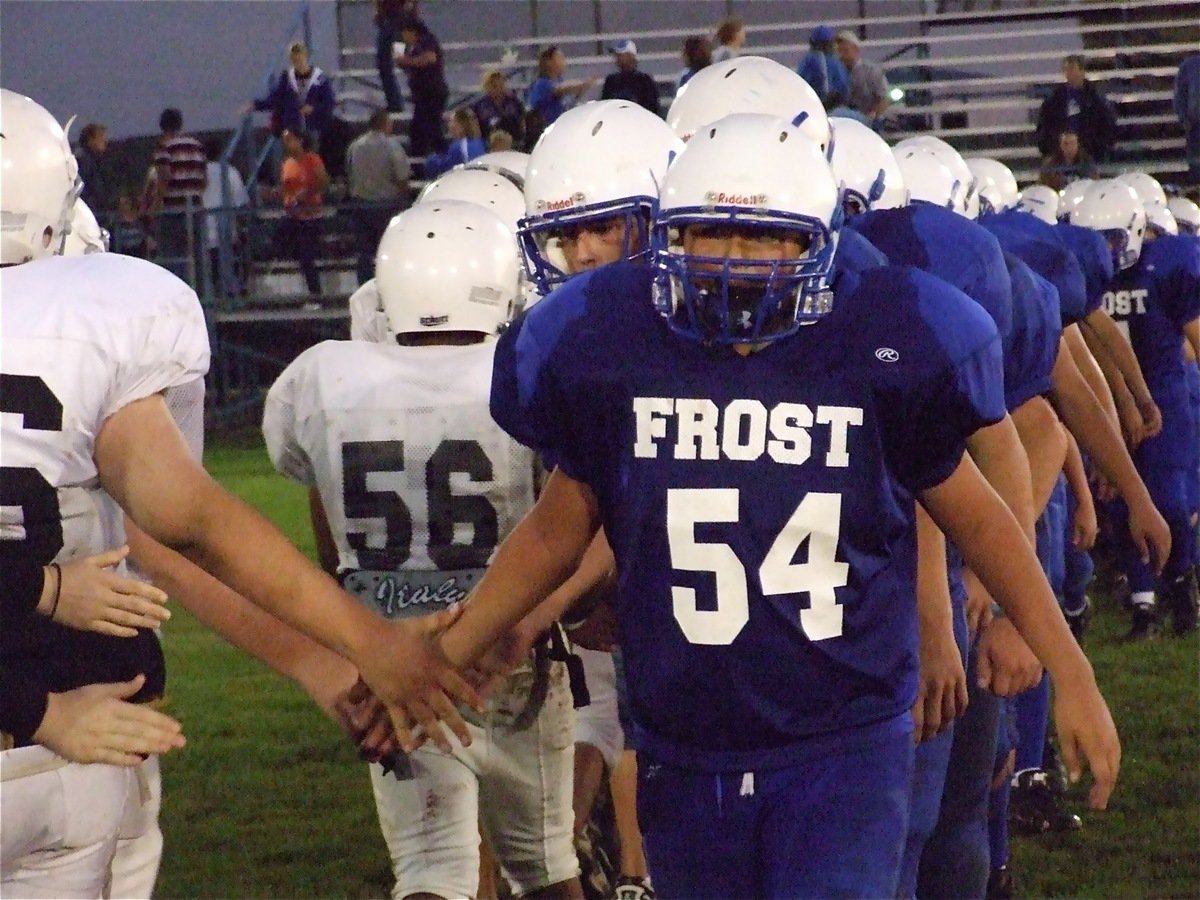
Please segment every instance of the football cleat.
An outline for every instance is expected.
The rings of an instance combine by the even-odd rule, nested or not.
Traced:
[[[1163,598],[1172,618],[1173,631],[1178,636],[1183,636],[1197,630],[1200,625],[1200,591],[1196,569],[1192,568],[1184,575],[1171,582],[1163,592]]]
[[[1078,644],[1082,647],[1084,635],[1092,617],[1092,603],[1089,597],[1085,595],[1083,606],[1077,611],[1063,611],[1068,625]]]
[[[1044,748],[1042,764],[1043,771],[1047,773],[1050,786],[1053,791],[1060,796],[1065,795],[1069,788],[1069,777],[1065,766],[1055,746],[1051,740],[1047,739]]]
[[[1150,605],[1138,604],[1133,606],[1131,628],[1123,638],[1124,642],[1136,642],[1151,639],[1158,637],[1161,631],[1160,618],[1157,605]]]
[[[1083,825],[1080,817],[1062,808],[1062,798],[1054,791],[1050,774],[1041,769],[1028,769],[1016,774],[1013,779],[1009,807],[1010,825],[1017,834],[1031,835],[1078,830]]]

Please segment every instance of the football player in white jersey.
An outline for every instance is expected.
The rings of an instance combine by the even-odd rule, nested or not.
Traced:
[[[535,454],[518,444],[492,423],[488,410],[494,338],[516,301],[520,276],[515,236],[500,218],[483,206],[451,200],[420,203],[393,219],[379,246],[375,279],[395,342],[328,341],[305,351],[284,372],[269,392],[262,425],[269,453],[279,471],[313,488],[318,518],[327,521],[334,558],[321,554],[345,586],[373,610],[393,619],[425,616],[458,602],[481,576],[494,549],[535,502]],[[496,689],[483,716],[471,718],[472,745],[447,752],[428,746],[369,771],[396,881],[392,896],[474,897],[479,879],[478,825],[481,821],[514,893],[521,896],[578,896],[577,867],[571,843],[572,706],[565,665],[539,650]]]
[[[156,265],[105,253],[56,259],[77,192],[77,169],[64,131],[45,110],[26,97],[3,90],[0,112],[3,296],[0,316],[3,368],[3,440],[0,444],[4,499],[0,522],[0,554],[12,560],[67,561],[122,543],[122,509],[157,539],[186,553],[261,605],[354,661],[390,706],[407,744],[414,715],[434,738],[446,741],[439,718],[466,734],[465,727],[442,687],[458,698],[476,702],[474,692],[429,651],[430,626],[386,625],[353,602],[254,512],[216,485],[192,458],[161,397],[165,390],[195,382],[208,366],[207,332],[194,292]],[[22,672],[36,676],[34,704],[92,682],[128,682],[145,675],[133,700],[148,700],[162,693],[162,653],[151,631],[120,639],[84,635],[32,616],[0,635],[6,661],[19,661]],[[101,890],[118,823],[98,805],[88,807],[89,853],[81,856],[73,845],[39,856],[43,842],[57,840],[41,819],[54,804],[38,790],[17,813],[15,783],[6,785],[3,886],[5,895],[94,896]],[[55,780],[58,794],[115,795],[119,822],[127,781],[114,780],[106,767],[87,766]],[[10,773],[32,778],[31,768],[70,768],[29,733],[1,759]],[[119,741],[97,750],[95,759],[125,765],[134,763]],[[138,752],[156,752],[177,745],[173,737]]]

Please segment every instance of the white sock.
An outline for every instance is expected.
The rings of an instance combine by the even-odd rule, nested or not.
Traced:
[[[1131,603],[1136,607],[1147,609],[1154,607],[1156,599],[1154,591],[1144,591],[1142,592],[1135,592],[1131,594]]]

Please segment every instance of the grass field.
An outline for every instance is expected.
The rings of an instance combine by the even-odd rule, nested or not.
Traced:
[[[177,608],[166,634],[172,711],[183,721],[190,745],[163,760],[165,853],[157,894],[162,897],[387,897],[391,879],[387,855],[377,827],[366,770],[332,726],[295,687],[228,646]],[[1195,636],[1123,647],[1115,641],[1126,622],[1111,606],[1102,606],[1089,637],[1088,650],[1123,736],[1124,757],[1121,781],[1107,814],[1089,814],[1076,802],[1085,822],[1082,832],[1045,839],[1016,841],[1013,863],[1020,897],[1199,897],[1200,889],[1200,643]],[[221,481],[271,518],[309,554],[313,552],[304,491],[274,474],[258,442],[247,439],[210,446],[207,465]]]

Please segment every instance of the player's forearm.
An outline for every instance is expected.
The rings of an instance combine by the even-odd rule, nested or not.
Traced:
[[[1090,330],[1102,344],[1120,371],[1138,406],[1141,407],[1154,402],[1131,344],[1120,331],[1111,317],[1102,309],[1097,309],[1084,320],[1083,325]]]
[[[922,641],[948,637],[953,642],[953,622],[951,600],[948,581],[945,537],[922,506],[918,503],[916,511],[917,545],[917,606],[920,636]]]
[[[1015,518],[980,474],[969,458],[965,458],[948,480],[922,493],[921,500],[933,519],[959,549],[967,563],[993,598],[998,602],[1023,638],[1055,680],[1076,686],[1094,681],[1091,667],[1073,639],[1030,543],[1021,539],[1022,531]]]
[[[577,569],[527,616],[529,626],[539,632],[562,618],[575,606],[604,584],[612,574],[615,566],[611,550],[602,531],[595,536],[584,554]]]
[[[1149,496],[1121,438],[1104,415],[1102,409],[1080,374],[1069,353],[1061,346],[1054,368],[1052,396],[1061,419],[1078,442],[1081,449],[1089,454],[1094,463],[1128,503],[1149,501]]]
[[[378,618],[338,587],[331,577],[320,570],[256,511],[213,483],[204,493],[202,520],[185,554],[204,569],[273,616],[285,622],[341,656],[354,660],[362,636],[378,624]]]
[[[450,663],[459,669],[466,666],[556,589],[576,570],[599,525],[594,498],[586,488],[555,470],[534,507],[501,544],[489,568],[470,596],[461,619],[446,631],[441,641],[442,649]]]
[[[299,684],[311,694],[315,686],[311,682],[313,673],[319,670],[327,674],[341,670],[343,687],[353,682],[357,674],[353,665],[252,603],[179,554],[151,539],[134,524],[127,521],[126,526],[132,557],[140,569],[198,620],[234,646]]]
[[[1063,468],[1069,488],[1079,504],[1092,504],[1091,495],[1083,460],[1077,443],[1071,435],[1067,432],[1067,450]]]
[[[1063,333],[1074,362],[1115,429],[1120,429],[1120,423],[1114,398],[1108,380],[1096,358],[1091,351],[1079,326],[1073,325],[1065,329]]]
[[[1194,359],[1200,359],[1200,319],[1193,319],[1183,325],[1183,331],[1186,342],[1190,345]]]
[[[1052,407],[1042,397],[1034,397],[1013,412],[1012,417],[1029,463],[1034,516],[1040,515],[1048,502],[1059,474],[1062,470],[1067,448],[1067,435]]]
[[[983,476],[1013,513],[1030,543],[1034,542],[1036,516],[1030,484],[1030,465],[1011,416],[1006,416],[1000,422],[978,430],[968,438],[967,447],[971,457]]]

